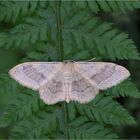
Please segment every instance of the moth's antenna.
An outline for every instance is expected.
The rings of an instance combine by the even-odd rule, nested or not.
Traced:
[[[90,62],[96,59],[96,57],[93,58],[88,60],[83,60],[83,62]],[[77,62],[79,61],[71,60],[63,60],[63,62]]]
[[[93,58],[88,60],[85,60],[83,61],[90,62],[96,59],[96,57]]]
[[[76,62],[73,60],[63,60],[63,62]]]

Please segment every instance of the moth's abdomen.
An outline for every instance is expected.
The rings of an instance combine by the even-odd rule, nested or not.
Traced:
[[[70,81],[72,78],[72,76],[70,72],[64,72],[63,74],[63,78],[66,80]]]
[[[64,72],[63,75],[63,83],[65,95],[65,99],[67,103],[70,101],[70,95],[69,97],[71,90],[72,76],[70,72]]]

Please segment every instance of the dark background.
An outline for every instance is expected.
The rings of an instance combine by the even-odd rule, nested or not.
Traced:
[[[129,12],[127,16],[122,15],[115,17],[115,15],[112,19],[115,23],[116,26],[123,31],[129,34],[129,37],[134,41],[138,51],[140,54],[140,10],[136,10],[132,12]],[[124,97],[122,97],[117,100],[135,117],[137,123],[138,124],[134,126],[130,126],[118,127],[117,130],[120,135],[121,138],[134,139],[139,139],[140,137],[140,103],[140,99],[136,99],[128,97],[122,98]],[[138,61],[128,61],[126,62],[121,62],[123,63],[127,66],[131,74],[132,81],[136,84],[137,87],[140,91],[140,62]]]

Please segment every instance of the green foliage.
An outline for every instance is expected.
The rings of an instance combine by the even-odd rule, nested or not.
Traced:
[[[13,95],[10,102],[8,104],[3,114],[3,116],[0,121],[0,125],[1,127],[5,127],[9,125],[11,123],[15,121],[17,121],[23,119],[25,117],[27,117],[40,109],[44,107],[44,105],[38,98],[35,93],[30,90],[25,90],[22,88],[18,88],[18,91],[15,92],[19,95]]]
[[[56,107],[55,107],[53,112],[51,112],[51,113],[47,111],[46,113],[45,108],[42,112],[42,110],[37,111],[35,114],[31,115],[25,119],[18,123],[17,123],[16,127],[12,130],[12,133],[11,138],[40,138],[41,134],[44,134],[49,135],[50,132],[50,137],[48,135],[48,139],[49,138],[51,138],[51,134],[53,131],[57,131],[57,127],[58,123],[57,121],[57,117],[61,115],[60,112],[61,114],[61,109],[60,109]]]
[[[28,61],[58,61],[66,59],[81,60],[87,60],[96,57],[97,60],[107,61],[106,60],[112,61],[128,59],[129,60],[135,59],[139,60],[139,56],[135,44],[129,37],[129,35],[115,28],[113,23],[105,21],[97,14],[100,12],[126,12],[140,7],[140,2],[112,1],[105,0],[104,2],[100,1],[71,1],[67,2],[61,1],[62,2],[40,1],[24,1],[20,2],[14,1],[0,1],[0,19],[3,29],[0,27],[0,49],[6,48],[10,50],[14,49],[22,51],[22,55],[18,63]],[[51,139],[88,139],[107,138],[105,139],[119,138],[113,131],[113,126],[124,125],[131,125],[136,123],[133,117],[128,113],[126,109],[114,99],[121,96],[127,96],[139,98],[140,94],[133,82],[127,80],[112,88],[102,92],[93,100],[87,104],[81,104],[74,102],[67,104],[62,102],[52,106],[44,104],[39,98],[38,93],[20,86],[6,74],[1,74],[0,79],[0,97],[4,99],[5,94],[9,96],[8,102],[7,101],[0,117],[0,127],[4,128],[9,126],[9,138],[14,139],[27,139],[31,138],[36,139],[46,138]],[[7,26],[3,24],[5,22]]]
[[[65,58],[72,59],[76,59],[80,60],[81,56],[84,59],[96,57],[100,56],[101,58],[115,60],[116,58],[119,59],[139,59],[139,55],[134,45],[133,41],[129,39],[127,34],[123,33],[116,29],[113,29],[112,24],[104,22],[102,22],[99,18],[91,16],[87,12],[83,11],[78,11],[78,12],[71,16],[70,17],[66,15],[67,19],[65,19],[63,32],[64,52],[66,56]],[[78,54],[76,53],[79,52]]]
[[[18,87],[18,85],[14,80],[10,79],[10,77],[6,74],[1,74],[0,77],[0,94],[4,94],[9,92],[9,89],[11,93],[12,92],[16,91],[16,90]]]
[[[106,128],[104,128],[104,126],[96,122],[89,122],[88,118],[84,116],[80,116],[82,117],[77,118],[71,123],[69,125],[69,137],[72,138],[81,138],[81,139],[85,138],[83,139],[92,138],[90,139],[95,138],[118,138],[118,136],[112,132],[111,131],[110,129]]]
[[[139,0],[127,1],[120,1],[116,0],[112,1],[108,0],[100,1],[97,0],[93,1],[88,0],[90,1],[87,0],[88,5],[91,10],[96,13],[101,11],[102,10],[106,12],[118,12],[120,11],[126,13],[126,10],[134,10],[135,8],[139,8],[140,6]]]
[[[34,13],[38,7],[45,7],[47,6],[47,2],[40,1],[36,0],[38,1],[1,1],[0,4],[1,7],[0,12],[0,21],[7,21],[5,22],[9,21],[16,22],[14,21],[18,20],[19,16],[21,18],[25,16],[28,16]]]
[[[113,97],[117,97],[124,96],[122,97],[129,96],[135,98],[140,98],[140,94],[134,83],[129,80],[126,80],[120,84],[116,86],[111,88],[112,89],[108,89],[105,93],[105,94],[115,96]]]
[[[76,104],[76,107],[79,113],[83,115],[85,115],[89,117],[89,119],[93,120],[94,119],[99,122],[102,123],[110,124],[114,125],[127,124],[133,124],[135,123],[134,119],[130,116],[129,116],[127,111],[121,106],[116,102],[111,99],[113,98],[109,96],[105,97],[104,96],[100,94],[101,95],[97,95],[95,99],[89,103],[83,106],[83,105]]]

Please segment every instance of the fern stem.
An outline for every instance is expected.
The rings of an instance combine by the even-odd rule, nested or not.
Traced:
[[[59,53],[59,58],[61,62],[63,59],[63,48],[61,47],[63,47],[62,43],[62,39],[61,24],[61,18],[60,11],[61,1],[58,1],[56,4],[56,12],[57,26],[57,35],[58,39],[57,37],[57,42]],[[67,106],[65,101],[63,104],[64,113],[64,117],[65,129],[65,139],[68,139],[68,127],[67,112]]]
[[[62,61],[63,59],[63,54],[62,51],[63,53],[62,42],[62,38],[61,25],[61,20],[60,11],[61,1],[58,1],[56,4],[56,12],[57,26],[57,43],[59,54],[59,60]]]
[[[63,103],[64,113],[65,125],[65,139],[67,140],[68,138],[68,129],[67,116],[67,107],[66,102]]]

